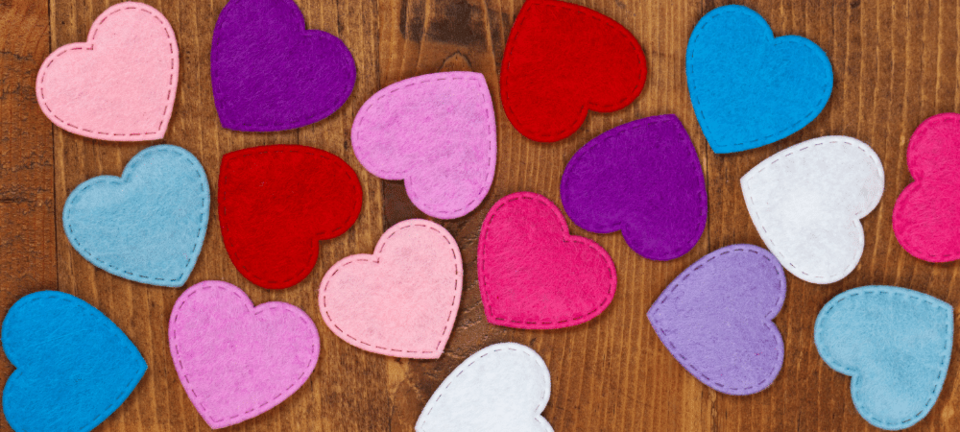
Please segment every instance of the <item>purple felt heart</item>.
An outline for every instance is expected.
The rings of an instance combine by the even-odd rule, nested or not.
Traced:
[[[641,256],[656,260],[670,260],[683,255],[696,245],[704,230],[707,216],[707,196],[703,173],[696,151],[682,124],[676,116],[669,114],[634,121],[609,130],[589,142],[572,157],[563,174],[561,185],[561,197],[564,208],[574,223],[585,230],[597,233],[621,232],[628,245]]]
[[[320,30],[306,30],[303,15],[294,0],[232,0],[221,12],[214,31],[211,54],[211,76],[215,103],[222,126],[232,130],[261,132],[295,129],[318,121],[330,115],[343,105],[352,92],[356,79],[356,67],[351,53],[339,38]]]
[[[752,245],[738,244],[719,249],[707,255],[686,269],[663,292],[646,314],[661,341],[679,362],[701,382],[722,393],[734,395],[746,395],[756,393],[768,387],[775,379],[782,367],[784,354],[784,345],[779,331],[772,320],[780,311],[786,296],[786,282],[783,270],[776,258],[766,250]]]

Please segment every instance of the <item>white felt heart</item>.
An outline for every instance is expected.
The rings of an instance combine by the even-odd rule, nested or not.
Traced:
[[[864,247],[864,234],[860,221],[878,205],[884,189],[884,172],[879,158],[868,145],[856,139],[843,136],[827,136],[806,141],[779,152],[763,161],[742,177],[741,184],[745,201],[752,219],[766,245],[788,271],[804,281],[820,284],[832,283],[840,280],[852,272],[860,260]]]
[[[425,406],[416,424],[416,432],[479,432],[500,431],[523,432],[553,432],[553,427],[540,415],[550,399],[550,373],[541,357],[532,349],[516,343],[500,343],[484,348],[471,356],[461,364],[444,380]]]

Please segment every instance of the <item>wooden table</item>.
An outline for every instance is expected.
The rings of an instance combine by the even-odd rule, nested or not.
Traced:
[[[958,305],[958,263],[931,265],[907,255],[892,234],[891,214],[896,195],[911,181],[904,158],[909,135],[924,118],[938,113],[960,111],[959,0],[741,0],[767,18],[776,35],[799,34],[811,39],[828,53],[835,71],[834,95],[821,115],[799,133],[762,149],[721,156],[709,151],[692,110],[685,81],[684,58],[688,36],[700,16],[728,1],[650,0],[577,0],[618,21],[639,38],[651,68],[643,94],[629,107],[611,114],[590,114],[580,131],[555,144],[538,144],[521,136],[504,116],[498,93],[498,67],[520,0],[298,0],[309,28],[325,30],[342,38],[355,56],[359,76],[353,95],[337,113],[316,124],[284,133],[237,133],[220,127],[214,106],[209,75],[209,54],[215,19],[227,0],[146,0],[165,14],[177,33],[182,62],[176,107],[165,141],[191,150],[206,167],[214,197],[222,154],[264,144],[297,143],[324,149],[345,159],[358,172],[364,188],[364,208],[356,225],[340,238],[322,242],[320,263],[302,283],[280,292],[258,288],[242,277],[231,263],[223,245],[214,204],[204,249],[187,286],[206,279],[226,280],[243,288],[256,303],[277,300],[298,305],[314,318],[323,340],[317,371],[299,392],[268,413],[229,429],[240,431],[410,431],[428,397],[457,364],[481,347],[505,340],[529,345],[542,355],[552,373],[553,395],[544,415],[558,431],[602,431],[869,430],[850,402],[849,378],[829,369],[818,355],[812,339],[815,316],[828,299],[847,289],[872,283],[910,287]],[[446,354],[437,361],[400,360],[363,352],[334,337],[319,317],[315,292],[325,269],[348,254],[369,253],[384,230],[401,220],[424,216],[409,202],[401,182],[381,181],[362,169],[350,148],[349,131],[356,112],[368,97],[388,84],[422,73],[468,69],[484,73],[493,93],[499,128],[499,160],[493,189],[480,208],[462,219],[440,222],[459,239],[466,271],[462,305]],[[734,397],[716,393],[690,376],[660,343],[644,314],[662,289],[687,266],[711,251],[736,242],[763,245],[749,218],[738,179],[758,162],[791,144],[829,134],[850,135],[871,144],[884,163],[887,189],[880,206],[863,220],[867,245],[860,265],[847,279],[827,286],[811,285],[788,274],[788,298],[776,321],[787,347],[783,370],[770,388],[754,396]],[[707,180],[710,206],[707,230],[692,252],[671,262],[649,261],[632,252],[618,234],[597,235],[572,227],[572,232],[596,240],[613,255],[621,284],[608,311],[588,324],[557,331],[519,331],[487,324],[477,288],[476,259],[477,238],[483,217],[497,199],[515,191],[534,191],[559,203],[559,183],[565,163],[586,141],[623,122],[664,113],[677,113],[694,140]],[[153,143],[116,143],[88,140],[55,128],[41,113],[33,91],[38,67],[53,47],[84,40],[93,19],[116,0],[0,0],[0,315],[24,294],[39,290],[59,290],[76,295],[100,309],[127,333],[145,357],[150,368],[128,400],[100,427],[100,431],[208,431],[180,385],[168,351],[167,322],[180,290],[139,285],[97,270],[73,250],[63,233],[60,213],[68,193],[85,179],[102,174],[118,175],[131,156]],[[959,404],[956,356],[938,403],[916,430],[956,430]],[[5,358],[0,361],[0,385],[13,369]]]

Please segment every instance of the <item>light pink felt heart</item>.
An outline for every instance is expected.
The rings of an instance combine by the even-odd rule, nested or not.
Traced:
[[[496,125],[489,89],[482,74],[470,72],[443,72],[415,77],[395,83],[377,92],[359,110],[352,129],[352,145],[357,158],[366,169],[376,176],[388,180],[404,180],[407,192],[414,205],[428,215],[441,219],[453,219],[466,215],[480,204],[489,191],[494,177],[497,150]]]
[[[398,223],[385,232],[377,244],[373,255],[360,254],[350,256],[340,261],[328,270],[320,284],[319,301],[321,315],[326,324],[339,338],[360,349],[393,357],[435,359],[440,357],[452,331],[461,298],[463,272],[461,255],[456,241],[443,227],[427,220],[413,219]]]
[[[478,245],[478,266],[479,286],[488,322],[496,325],[526,329],[554,329],[577,325],[588,321],[601,314],[612,301],[617,287],[616,269],[607,252],[595,242],[582,237],[570,235],[567,223],[557,207],[545,197],[531,192],[519,192],[507,196],[495,203],[483,222]]]
[[[49,55],[39,71],[36,86],[37,99],[44,114],[58,126],[72,133],[90,138],[113,141],[136,141],[157,140],[163,138],[171,117],[177,89],[179,64],[179,52],[174,32],[168,21],[159,11],[145,4],[133,2],[123,2],[106,9],[95,21],[88,35],[87,42],[64,45]]]
[[[203,281],[189,288],[179,297],[173,308],[169,328],[169,342],[174,364],[184,389],[201,416],[211,428],[218,429],[242,422],[272,409],[298,390],[309,378],[318,360],[320,345],[319,335],[315,323],[300,309],[284,302],[268,302],[255,307],[243,291],[234,285],[219,281]]]

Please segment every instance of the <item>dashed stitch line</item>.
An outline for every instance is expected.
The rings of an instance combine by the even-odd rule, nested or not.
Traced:
[[[461,80],[475,84],[477,88],[476,96],[480,99],[478,105],[484,106],[488,143],[485,168],[480,183],[482,185],[471,200],[460,208],[451,210],[428,208],[430,215],[439,218],[454,218],[459,217],[476,208],[486,196],[493,181],[497,149],[497,137],[489,90],[482,75],[471,72],[444,72],[416,77],[392,84],[376,94],[374,99],[365,103],[358,113],[355,122],[353,141],[353,150],[357,157],[368,171],[378,171],[373,175],[390,180],[400,179],[410,183],[405,189],[415,204],[421,202],[417,193],[418,188],[413,183],[412,177],[405,177],[411,172],[407,168],[396,172],[383,170],[378,167],[371,169],[363,161],[368,159],[364,146],[356,143],[365,143],[359,132],[364,130],[363,126],[369,114],[375,116],[380,113],[380,100],[402,90],[432,82],[449,80],[454,81]]]

